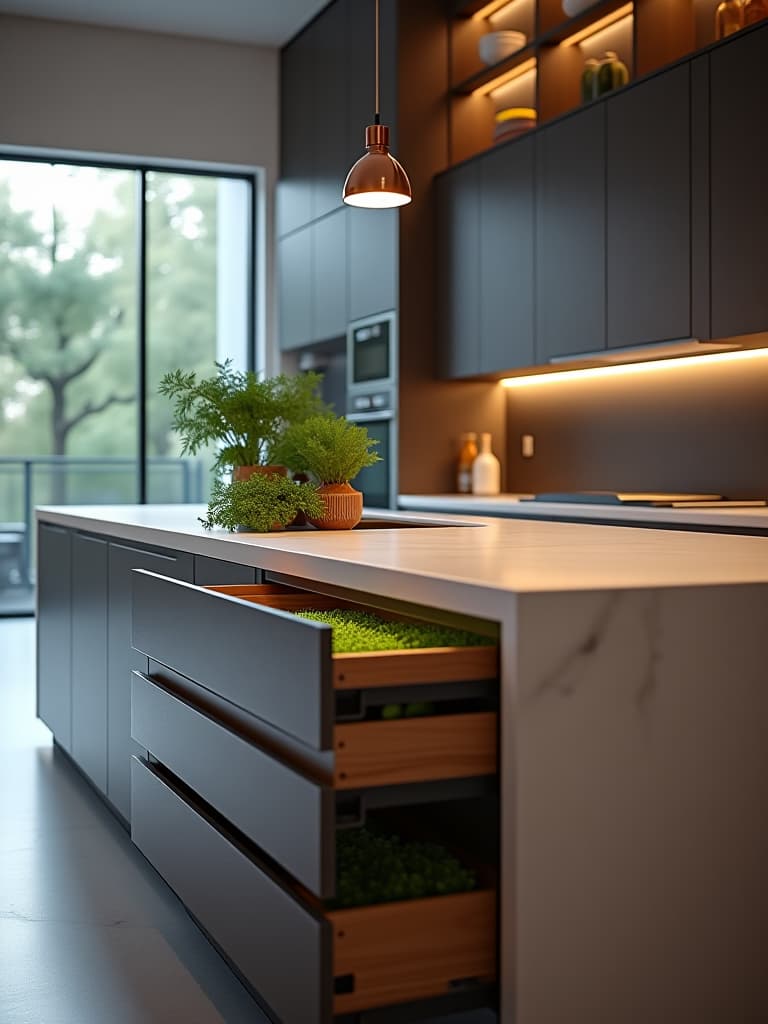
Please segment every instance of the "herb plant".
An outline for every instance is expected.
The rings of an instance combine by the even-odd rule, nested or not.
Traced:
[[[347,653],[433,647],[470,646],[489,646],[495,644],[492,639],[466,631],[435,625],[386,620],[370,613],[344,609],[319,610],[307,609],[294,612],[298,616],[331,625],[333,629],[332,645],[334,653]]]
[[[469,891],[476,887],[476,876],[445,848],[435,843],[406,841],[394,836],[380,835],[366,827],[337,831],[337,865],[336,906],[350,907]]]
[[[281,475],[271,474],[258,474],[244,480],[228,483],[218,478],[213,486],[206,519],[199,519],[205,529],[219,527],[232,531],[241,527],[261,532],[268,532],[276,527],[284,527],[293,521],[299,511],[311,516],[322,515],[324,505],[314,486],[308,483],[298,484]]]
[[[235,370],[229,360],[216,364],[216,376],[199,380],[194,371],[186,372],[178,369],[165,375],[158,386],[159,393],[174,402],[174,427],[182,437],[182,454],[193,455],[213,442],[219,446],[216,461],[217,468],[236,465],[265,465],[274,463],[277,448],[288,426],[311,417],[331,414],[317,392],[321,377],[315,373],[259,379],[255,373]]]
[[[309,472],[320,484],[343,483],[350,481],[364,468],[380,461],[380,457],[371,449],[379,442],[370,438],[365,427],[354,424],[342,417],[331,417],[319,415],[306,418],[293,424],[286,432],[279,449],[282,460],[290,469]]]

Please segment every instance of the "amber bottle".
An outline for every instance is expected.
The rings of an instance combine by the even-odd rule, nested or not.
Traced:
[[[717,6],[715,17],[715,31],[716,39],[720,40],[738,31],[744,27],[744,6],[741,0],[724,0]]]
[[[472,465],[478,454],[476,433],[470,432],[461,435],[461,446],[457,463],[456,485],[458,493],[472,493]]]
[[[768,0],[746,0],[743,7],[744,25],[746,26],[754,24],[768,16]]]

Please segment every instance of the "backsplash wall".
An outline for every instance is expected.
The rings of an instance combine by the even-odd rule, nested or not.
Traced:
[[[741,360],[721,361],[716,357],[699,357],[695,363],[641,365],[619,375],[574,376],[550,381],[540,377],[535,383],[507,391],[508,450],[505,489],[512,492],[600,490],[720,493],[729,497],[768,496],[768,351]],[[535,457],[521,457],[521,434],[534,434]]]

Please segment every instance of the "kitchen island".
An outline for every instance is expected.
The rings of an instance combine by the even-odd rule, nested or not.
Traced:
[[[194,506],[132,506],[40,509],[40,712],[59,742],[126,821],[131,817],[129,780],[133,755],[134,783],[160,816],[179,810],[186,789],[164,787],[162,772],[152,775],[154,722],[188,715],[188,736],[214,721],[233,721],[251,695],[224,695],[210,681],[219,661],[232,677],[243,669],[232,661],[233,643],[248,654],[253,706],[246,708],[256,747],[282,756],[270,760],[263,777],[282,783],[289,745],[294,769],[302,752],[301,779],[323,771],[324,710],[279,705],[279,692],[258,669],[285,613],[269,620],[247,600],[278,603],[295,592],[472,630],[498,640],[498,789],[500,811],[498,978],[501,1022],[559,1024],[559,1022],[749,1021],[766,1018],[764,921],[768,919],[768,832],[762,812],[768,797],[768,544],[761,538],[501,519],[376,513],[376,521],[349,533],[219,534],[201,530]],[[312,892],[326,894],[328,882],[320,856],[307,866],[284,833],[265,835],[270,870],[286,866]],[[220,946],[243,969],[230,944],[218,937],[197,903],[193,876],[168,879]],[[147,819],[133,822],[134,838],[162,860],[165,851],[147,839]],[[334,970],[334,1014],[347,996],[350,974]],[[330,1004],[313,1009],[314,1017],[276,1013],[289,1024],[330,1019]],[[189,824],[191,843],[214,841],[200,824]],[[274,597],[248,597],[260,585],[276,588]],[[485,799],[470,785],[462,807]],[[203,715],[189,719],[193,689]],[[131,623],[131,587],[142,599]],[[282,922],[275,889],[266,898]],[[130,728],[130,694],[134,687],[134,737]],[[293,843],[312,845],[301,827]],[[470,784],[472,771],[450,784]],[[206,762],[205,749],[196,748],[198,764]],[[235,771],[228,786],[245,785]],[[286,648],[286,661],[305,655]],[[307,913],[321,913],[308,897]]]

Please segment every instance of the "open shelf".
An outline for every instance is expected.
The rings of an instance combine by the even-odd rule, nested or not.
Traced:
[[[628,70],[630,83],[715,43],[715,10],[719,0],[600,0],[573,17],[565,17],[561,0],[509,0],[505,3],[482,0],[457,0],[450,24],[451,62],[449,97],[451,124],[451,165],[494,147],[494,114],[506,106],[534,107],[539,127],[583,105],[580,81],[586,59],[601,59],[607,51],[615,51]],[[526,46],[493,66],[483,66],[478,53],[478,42],[485,33],[511,28],[526,34]]]

